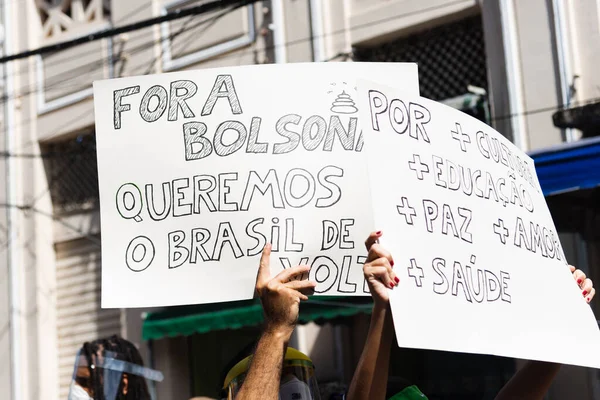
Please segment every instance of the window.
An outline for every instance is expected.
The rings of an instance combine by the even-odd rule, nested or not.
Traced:
[[[198,18],[185,18],[161,24],[162,58],[164,71],[170,71],[185,68],[191,65],[205,61],[212,58],[250,46],[256,39],[254,4],[239,9],[214,11]],[[160,12],[164,15],[184,8],[198,6],[201,2],[197,0],[173,0],[165,2]]]
[[[52,53],[36,56],[36,60],[38,114],[48,113],[91,97],[93,92],[91,86],[92,81],[106,78],[110,76],[112,65],[112,42],[110,38],[102,40],[90,42]],[[75,38],[82,37],[109,27],[110,7],[110,0],[36,0],[41,26],[41,41],[43,46]]]
[[[418,62],[421,95],[437,101],[462,96],[467,93],[469,85],[487,90],[487,78],[486,61],[482,21],[479,15],[424,31],[386,43],[376,47],[354,49],[354,57],[356,61],[399,62]]]
[[[45,145],[43,149],[46,165],[46,173],[54,211],[60,213],[79,211],[97,208],[99,203],[99,194],[95,134],[91,133],[85,133],[78,136]]]

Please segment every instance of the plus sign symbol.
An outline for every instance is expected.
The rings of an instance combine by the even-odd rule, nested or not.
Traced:
[[[413,220],[417,215],[414,207],[410,206],[410,205],[407,198],[402,196],[401,201],[402,205],[397,205],[397,210],[399,214],[404,216],[405,220],[408,225],[413,225]]]
[[[410,259],[410,266],[407,270],[408,272],[408,276],[414,278],[416,283],[417,287],[422,287],[422,280],[424,277],[424,273],[422,268],[418,266],[416,261],[413,257],[413,259]]]
[[[498,219],[498,222],[493,224],[493,227],[494,233],[498,235],[500,240],[502,244],[506,244],[506,240],[509,235],[508,229],[504,227],[504,223],[502,219]]]
[[[423,180],[424,178],[424,173],[429,173],[429,169],[428,165],[422,162],[421,161],[420,156],[416,154],[413,155],[413,160],[408,162],[409,168],[414,171],[415,171],[416,175],[419,180]]]
[[[462,132],[462,128],[460,124],[456,122],[456,130],[451,131],[452,138],[455,140],[459,141],[461,150],[466,153],[466,144],[471,142],[470,138],[468,134]]]

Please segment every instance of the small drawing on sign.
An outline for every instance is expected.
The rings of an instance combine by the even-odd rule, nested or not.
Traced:
[[[407,224],[409,225],[413,225],[414,221],[413,220],[417,215],[414,207],[410,206],[410,205],[407,198],[402,196],[401,200],[402,204],[401,205],[397,205],[397,210],[399,214],[404,216]]]
[[[424,273],[422,268],[418,266],[416,261],[414,258],[409,260],[411,265],[407,270],[408,270],[408,276],[414,278],[416,283],[417,287],[422,287],[422,280],[424,277]]]
[[[456,124],[456,129],[455,131],[451,131],[452,138],[458,141],[459,141],[461,150],[466,153],[466,143],[472,143],[468,134],[462,132],[461,124],[457,123]]]
[[[506,240],[509,235],[508,229],[504,227],[504,223],[502,219],[498,219],[498,222],[493,224],[494,233],[496,233],[499,237],[502,244],[506,244]]]
[[[413,161],[408,161],[409,168],[415,172],[419,180],[423,180],[424,178],[424,173],[429,173],[429,168],[427,164],[422,162],[421,161],[420,156],[414,153],[413,157]]]
[[[342,114],[353,114],[359,111],[355,105],[355,104],[350,95],[343,90],[336,98],[332,104],[331,111],[335,113]]]

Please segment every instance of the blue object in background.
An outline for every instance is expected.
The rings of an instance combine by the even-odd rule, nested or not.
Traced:
[[[595,138],[585,139],[570,143],[565,143],[557,146],[527,153],[533,158],[539,180],[544,196],[548,196],[571,191],[595,188],[600,185],[600,136]]]

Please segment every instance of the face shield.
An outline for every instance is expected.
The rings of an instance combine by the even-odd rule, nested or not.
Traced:
[[[311,360],[303,354],[293,349],[288,348],[282,371],[279,392],[279,400],[320,400],[320,396],[313,364]],[[233,400],[237,396],[246,377],[250,361],[250,356],[233,367],[226,379],[224,389],[228,400]]]
[[[105,351],[101,354],[93,354],[90,360],[79,351],[76,358],[68,400],[113,400],[122,399],[151,400],[149,388],[149,381],[163,381],[162,373],[139,365],[121,360],[115,352]]]

